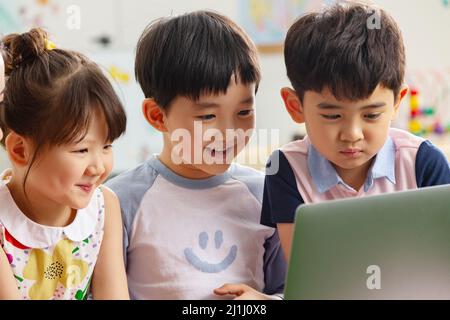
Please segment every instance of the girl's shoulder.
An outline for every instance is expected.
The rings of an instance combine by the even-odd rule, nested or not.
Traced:
[[[99,188],[103,196],[103,200],[106,208],[116,205],[118,205],[120,206],[118,198],[116,194],[108,187],[104,185],[101,185]]]
[[[117,232],[122,232],[122,214],[119,200],[115,193],[109,188],[105,186],[101,186],[100,189],[104,197],[104,228],[105,234],[114,234]],[[109,239],[112,236],[108,236]]]

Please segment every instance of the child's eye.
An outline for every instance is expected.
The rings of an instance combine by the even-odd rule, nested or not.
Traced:
[[[110,144],[106,145],[102,148],[105,150],[109,150],[112,149],[113,146]]]
[[[243,110],[238,113],[238,115],[243,116],[247,116],[252,114],[253,112],[253,110],[251,109],[247,109],[249,110]]]
[[[82,149],[81,149],[73,151],[75,153],[87,153],[88,151],[88,149],[86,148]]]
[[[374,113],[370,114],[364,115],[364,117],[370,120],[374,120],[378,119],[381,115],[381,113]]]
[[[335,120],[340,118],[341,116],[337,114],[330,115],[324,114],[321,115],[321,116],[326,119],[329,120]]]
[[[197,116],[196,118],[201,120],[204,121],[211,120],[215,118],[215,115],[211,114],[206,114],[208,115]]]

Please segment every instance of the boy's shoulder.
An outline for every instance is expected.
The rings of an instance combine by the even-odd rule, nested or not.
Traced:
[[[421,145],[422,143],[426,141],[424,138],[414,135],[411,133],[401,129],[394,128],[390,128],[389,131],[389,135],[390,137],[393,141],[397,151],[404,148],[408,149],[412,148],[413,149],[418,149]]]
[[[139,202],[147,191],[152,187],[156,179],[160,173],[155,165],[151,165],[156,161],[154,159],[150,159],[135,168],[122,173],[109,180],[105,185],[114,191],[120,199],[121,203],[133,200],[133,202]],[[246,185],[250,192],[258,199],[262,199],[262,195],[264,183],[264,173],[253,168],[239,164],[233,163],[229,170],[229,176],[230,178]]]
[[[266,175],[273,175],[279,173],[288,172],[292,172],[291,166],[300,167],[302,171],[305,164],[306,164],[309,147],[311,144],[307,135],[303,139],[290,142],[282,146],[278,149],[272,152],[266,164]]]
[[[307,155],[310,142],[310,141],[307,135],[303,139],[290,142],[280,147],[280,149],[275,151],[273,154],[274,155],[278,152],[282,152],[285,154],[293,153]]]
[[[121,202],[125,199],[138,197],[142,198],[143,194],[152,186],[155,180],[159,173],[150,165],[150,161],[148,160],[134,168],[126,171],[114,177],[105,183],[105,185],[114,191],[119,198]]]
[[[391,128],[389,131],[389,135],[392,140],[395,147],[396,158],[399,163],[404,166],[409,166],[414,169],[415,167],[416,175],[421,175],[422,172],[429,170],[429,169],[438,165],[445,167],[448,162],[444,153],[430,141],[400,129]]]
[[[264,174],[260,171],[251,167],[243,165],[234,162],[230,168],[230,174],[233,178],[237,179],[241,179],[252,178],[257,179],[264,178]]]
[[[265,177],[264,173],[260,171],[250,167],[235,163],[233,163],[229,170],[232,179],[237,180],[246,185],[249,190],[253,195],[261,203],[262,201],[263,192],[264,184],[264,177]]]
[[[151,160],[148,160],[134,168],[124,172],[106,182],[105,185],[111,189],[117,196],[119,200],[122,213],[123,222],[125,226],[125,230],[130,230],[132,224],[143,199],[148,190],[152,187],[158,175],[157,171],[151,164]]]

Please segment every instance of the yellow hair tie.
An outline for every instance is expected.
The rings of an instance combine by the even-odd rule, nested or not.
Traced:
[[[50,51],[51,50],[55,49],[56,47],[56,45],[51,41],[47,39],[45,39],[45,49]]]

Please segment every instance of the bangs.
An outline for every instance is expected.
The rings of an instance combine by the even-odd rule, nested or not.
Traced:
[[[325,59],[321,61],[312,62],[308,65],[314,69],[295,71],[304,76],[297,84],[300,92],[304,92],[310,90],[320,93],[326,86],[338,100],[343,100],[347,99],[353,101],[368,98],[380,83],[384,88],[391,88],[396,95],[399,86],[402,82],[403,75],[392,72],[393,66],[389,63],[384,63],[375,56],[373,56],[368,59],[364,57],[364,50],[354,49],[352,53],[342,54],[339,58],[339,63],[335,63],[334,59]]]
[[[203,94],[214,94],[225,93],[230,83],[230,80],[239,81],[244,85],[260,82],[260,76],[257,58],[253,56],[246,43],[241,39],[234,36],[232,32],[221,32],[220,37],[214,27],[206,28],[202,26],[192,31],[197,35],[191,41],[181,38],[168,44],[167,52],[172,52],[176,50],[175,46],[178,46],[181,42],[186,51],[178,53],[178,58],[175,62],[168,56],[166,62],[163,57],[160,65],[155,65],[156,68],[165,68],[172,71],[160,80],[158,92],[166,90],[180,95],[189,97],[196,101]],[[163,72],[162,69],[156,73]]]
[[[135,75],[147,98],[153,98],[161,107],[166,108],[175,97],[179,95],[198,100],[201,95],[226,93],[231,80],[245,85],[255,83],[257,88],[261,77],[257,51],[255,45],[242,29],[226,17],[210,12],[200,11],[172,18],[159,19],[148,26],[139,40],[136,52]]]
[[[49,117],[50,144],[58,145],[76,142],[81,140],[86,136],[90,122],[96,111],[100,113],[106,123],[107,131],[107,141],[112,142],[121,136],[126,131],[126,116],[121,103],[108,80],[96,66],[87,66],[65,81],[65,84],[60,93],[54,105],[59,109],[63,108],[64,112],[54,112],[54,115]]]
[[[379,84],[393,91],[396,96],[403,82],[405,65],[405,52],[400,30],[393,19],[383,10],[379,11],[382,28],[368,28],[367,23],[372,14],[372,7],[355,3],[348,6],[337,4],[322,13],[315,12],[304,15],[294,23],[288,31],[285,42],[285,49],[284,54],[288,77],[301,98],[305,91],[312,90],[320,93],[324,87],[328,87],[335,97],[339,100],[347,99],[355,101],[369,97]]]

